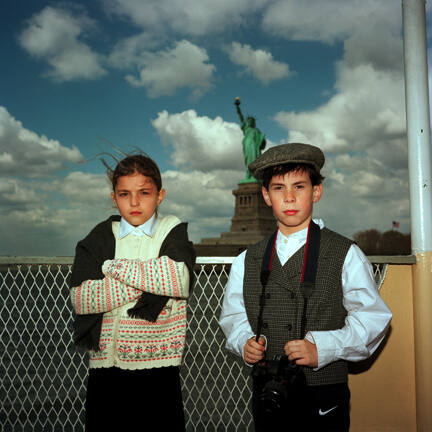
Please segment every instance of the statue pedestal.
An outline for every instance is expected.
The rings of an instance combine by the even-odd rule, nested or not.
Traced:
[[[230,234],[239,233],[249,233],[256,232],[260,234],[261,238],[265,235],[273,232],[276,228],[275,221],[275,217],[273,216],[272,209],[265,204],[261,191],[262,187],[260,183],[255,182],[253,183],[239,183],[238,188],[232,192],[236,198],[234,216],[231,223]]]
[[[231,191],[235,197],[235,211],[231,223],[230,231],[221,234],[219,238],[203,238],[200,243],[195,245],[195,248],[198,256],[235,256],[247,248],[248,245],[256,243],[276,230],[276,221],[271,208],[266,205],[262,196],[260,183],[255,182],[253,183],[242,183],[238,184],[238,189]]]

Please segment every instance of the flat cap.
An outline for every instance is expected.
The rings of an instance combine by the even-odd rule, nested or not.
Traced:
[[[289,143],[273,147],[270,148],[249,165],[249,169],[256,179],[262,179],[264,170],[269,167],[291,163],[300,163],[312,165],[319,173],[325,162],[325,157],[320,148],[309,144],[297,143]]]

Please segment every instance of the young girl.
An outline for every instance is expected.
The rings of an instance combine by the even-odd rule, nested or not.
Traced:
[[[89,372],[86,401],[86,431],[102,431],[112,428],[114,423],[120,422],[125,430],[143,430],[155,422],[162,430],[181,431],[185,429],[179,373],[185,343],[186,323],[186,301],[191,287],[195,257],[193,246],[187,235],[187,225],[174,216],[159,217],[156,209],[165,196],[158,167],[151,158],[140,154],[126,157],[109,174],[113,189],[112,198],[121,216],[113,216],[98,225],[77,245],[70,283],[72,304],[75,311],[74,336],[75,343],[89,350]]]

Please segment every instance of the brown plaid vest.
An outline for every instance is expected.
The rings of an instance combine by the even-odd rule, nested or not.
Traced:
[[[301,338],[300,329],[303,306],[303,298],[299,290],[305,246],[303,246],[282,266],[275,252],[270,277],[267,285],[265,305],[263,315],[263,327],[262,332],[267,338],[267,344],[266,358],[271,359],[274,355],[283,354],[283,348],[287,341]],[[315,286],[312,295],[308,301],[306,331],[317,331],[338,329],[343,327],[347,312],[343,306],[342,275],[343,264],[347,253],[353,241],[323,227],[321,235],[318,264]],[[253,331],[257,329],[257,320],[259,312],[259,301],[262,289],[260,281],[260,274],[262,261],[268,238],[248,248],[246,255],[243,292],[247,316]],[[323,385],[347,382],[347,362],[340,360],[328,365],[317,371],[308,367],[304,368],[308,385]]]

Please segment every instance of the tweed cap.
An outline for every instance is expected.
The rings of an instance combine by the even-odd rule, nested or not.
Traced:
[[[317,147],[309,144],[297,143],[289,143],[270,148],[249,165],[249,169],[256,179],[262,179],[264,170],[269,167],[291,163],[302,163],[312,165],[319,173],[325,162],[325,157],[322,151]]]

